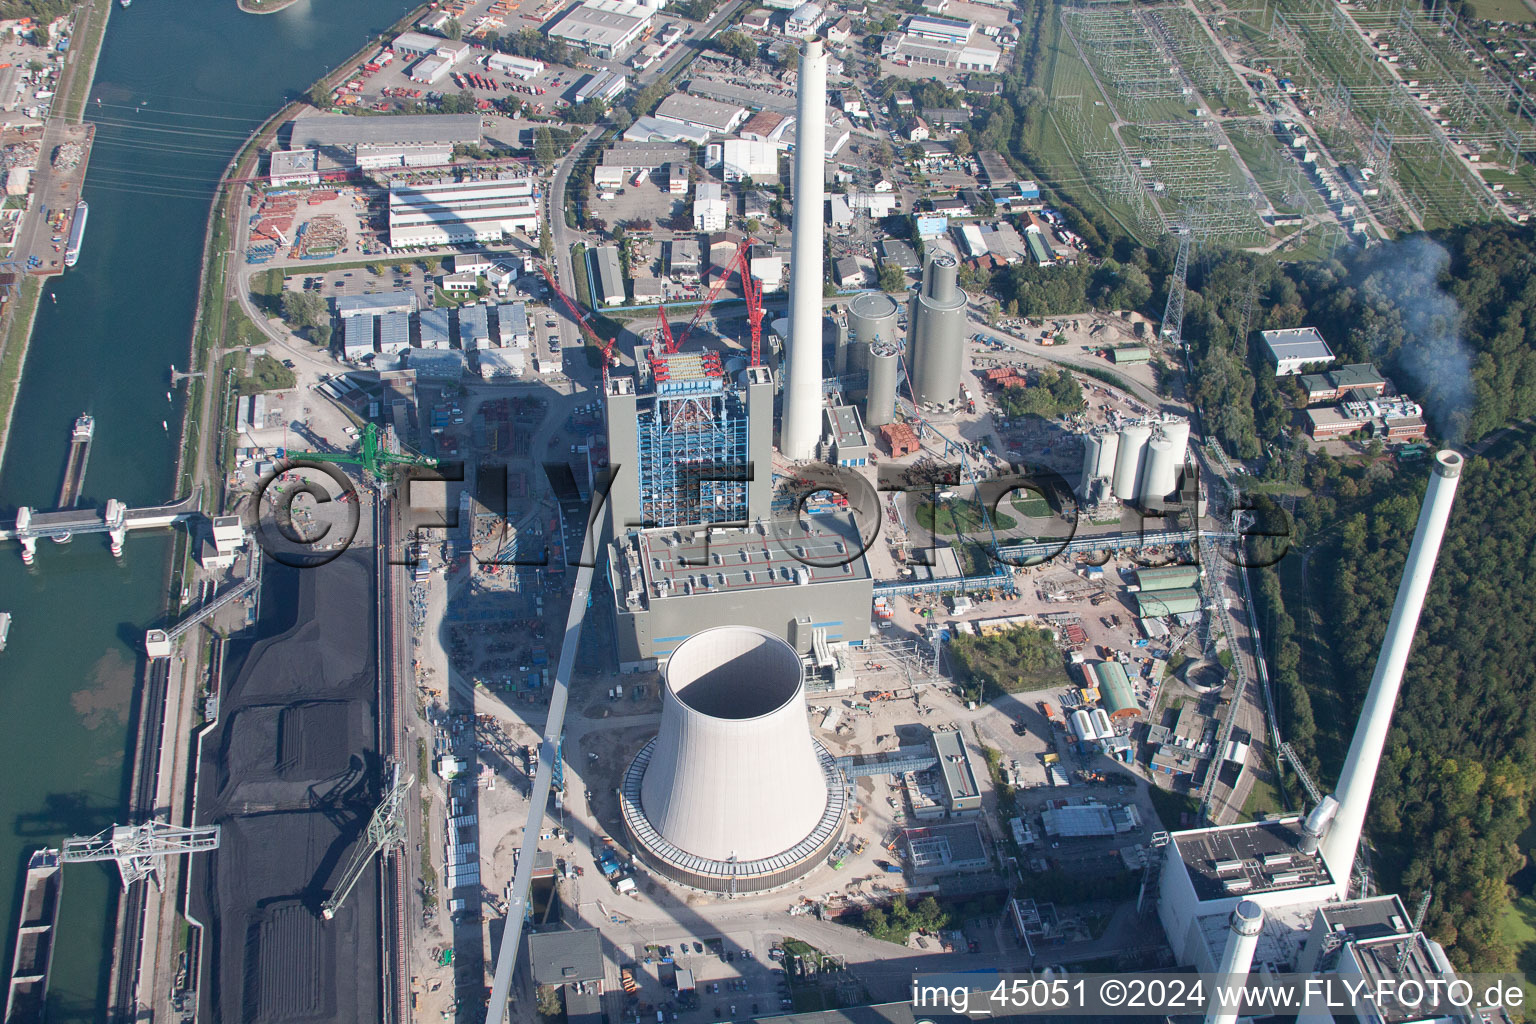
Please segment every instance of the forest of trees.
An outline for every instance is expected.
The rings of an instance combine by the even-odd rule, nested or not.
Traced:
[[[1050,631],[1032,626],[1023,626],[987,637],[955,636],[946,647],[963,687],[988,699],[1007,693],[1043,689],[1065,681],[1062,655],[1055,647]]]

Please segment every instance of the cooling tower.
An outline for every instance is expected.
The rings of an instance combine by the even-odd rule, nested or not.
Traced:
[[[884,292],[870,292],[855,296],[849,306],[849,326],[851,335],[850,370],[865,370],[869,345],[877,340],[895,341],[897,337],[900,306],[894,298]]]
[[[1143,461],[1143,468],[1138,494],[1141,501],[1148,503],[1160,501],[1177,488],[1178,470],[1181,462],[1177,459],[1175,444],[1165,436],[1159,435],[1148,443]]]
[[[1233,911],[1227,941],[1218,972],[1218,983],[1234,991],[1245,983],[1251,970],[1252,962],[1264,921],[1264,911],[1261,905],[1249,898],[1239,902]],[[1213,1000],[1205,1017],[1206,1024],[1235,1024],[1239,1015],[1239,1005],[1225,1005],[1218,1000]]]
[[[865,426],[872,428],[893,422],[899,376],[899,346],[893,341],[881,340],[868,347],[865,359],[869,370],[869,377],[866,397]]]
[[[1119,445],[1119,434],[1105,433],[1083,435],[1085,450],[1082,477],[1082,489],[1086,491],[1091,482],[1098,479],[1109,479],[1113,476],[1115,460]]]
[[[1137,498],[1145,451],[1151,432],[1146,425],[1130,425],[1120,430],[1112,485],[1113,492],[1120,501],[1131,502]]]
[[[922,286],[912,299],[911,322],[911,341],[909,348],[911,383],[915,400],[921,404],[946,404],[957,400],[963,369],[967,295],[957,286],[958,262],[951,254],[941,252],[928,256],[925,264]]]
[[[659,873],[678,882],[712,892],[754,892],[789,884],[816,866],[840,837],[847,801],[844,783],[830,756],[810,737],[800,657],[786,641],[755,627],[733,626],[708,629],[681,642],[666,664],[660,732],[630,764],[622,789],[621,809],[640,858]]]
[[[821,141],[825,136],[827,56],[820,40],[807,41],[800,64],[797,103],[797,139],[793,185],[794,215],[790,272],[790,339],[780,436],[780,452],[791,461],[813,459],[821,434],[821,419],[823,256],[823,219],[826,161]]]
[[[1335,793],[1340,804],[1335,819],[1320,842],[1323,858],[1343,890],[1347,889],[1375,779],[1410,650],[1449,517],[1464,460],[1461,455],[1448,449],[1437,453],[1398,593],[1388,622],[1384,642]]]

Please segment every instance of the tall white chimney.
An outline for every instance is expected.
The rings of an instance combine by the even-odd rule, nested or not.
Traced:
[[[1341,895],[1346,893],[1374,783],[1411,646],[1450,513],[1464,460],[1456,451],[1445,450],[1436,454],[1432,473],[1372,681],[1336,789],[1339,806],[1335,820],[1321,841],[1322,857],[1341,886]]]
[[[825,187],[825,129],[827,58],[822,41],[813,39],[805,45],[799,68],[793,203],[794,218],[790,272],[790,329],[787,370],[780,435],[780,451],[787,459],[800,460],[813,459],[821,431],[822,316],[823,281],[823,234]]]
[[[1264,919],[1264,909],[1254,900],[1242,900],[1233,910],[1228,938],[1218,972],[1219,983],[1235,990],[1247,981]],[[1218,1000],[1212,999],[1205,1019],[1205,1024],[1235,1024],[1239,1015],[1239,1005],[1224,1005]]]

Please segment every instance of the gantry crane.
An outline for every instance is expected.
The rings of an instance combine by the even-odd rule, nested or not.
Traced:
[[[331,897],[322,903],[322,915],[325,920],[332,920],[377,854],[391,847],[402,845],[406,834],[406,820],[402,812],[407,794],[415,780],[414,773],[403,773],[397,761],[393,764],[391,785],[369,820],[363,839],[358,845]]]
[[[764,314],[762,303],[762,284],[751,275],[748,255],[752,246],[758,243],[756,239],[748,237],[742,240],[722,274],[718,276],[689,323],[675,340],[665,315],[664,306],[659,311],[659,319],[665,350],[668,354],[674,353],[684,344],[694,328],[706,315],[734,271],[739,271],[747,308],[750,331],[750,366],[761,366],[761,327]]]
[[[357,453],[347,452],[333,452],[289,451],[286,456],[295,461],[316,461],[362,466],[367,473],[378,479],[385,479],[393,466],[402,465],[436,467],[439,460],[413,452],[393,452],[380,443],[378,426],[370,422],[366,424],[360,440],[360,449]]]

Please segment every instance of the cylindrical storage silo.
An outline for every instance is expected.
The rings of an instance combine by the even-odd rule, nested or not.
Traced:
[[[1071,721],[1072,729],[1079,739],[1086,741],[1094,741],[1097,737],[1097,733],[1089,713],[1083,709],[1078,709],[1071,714]]]
[[[928,256],[925,264],[922,288],[913,296],[911,312],[911,343],[908,347],[913,398],[921,404],[946,404],[958,400],[964,363],[967,295],[957,285],[958,262],[953,255],[942,252]]]
[[[1107,711],[1102,708],[1094,708],[1090,716],[1101,740],[1115,736],[1115,731]]]
[[[1163,499],[1177,488],[1179,462],[1176,457],[1174,443],[1160,434],[1151,440],[1147,446],[1138,497],[1144,502],[1151,502]]]
[[[1151,432],[1147,426],[1136,424],[1124,427],[1120,430],[1112,484],[1113,492],[1118,499],[1125,502],[1134,501],[1138,495],[1144,455]]]
[[[1163,435],[1174,444],[1176,459],[1181,466],[1185,461],[1191,429],[1190,422],[1186,419],[1171,419],[1163,424],[1162,429]]]
[[[868,346],[877,340],[896,341],[898,336],[900,306],[896,299],[882,291],[856,295],[849,304],[850,362],[849,371],[867,370],[865,357],[868,352]]]
[[[881,340],[868,347],[866,359],[869,371],[864,420],[866,426],[872,428],[893,422],[895,415],[896,397],[899,379],[899,346],[893,341]]]
[[[1119,434],[1112,433],[1084,434],[1085,449],[1082,481],[1084,488],[1092,481],[1098,479],[1108,479],[1113,476],[1115,460],[1119,445]]]
[[[812,738],[808,724],[801,658],[785,640],[753,626],[728,626],[704,630],[679,644],[665,666],[660,733],[632,761],[621,787],[621,810],[641,860],[660,873],[684,884],[714,892],[750,892],[776,888],[798,879],[822,861],[840,836],[847,808],[845,784],[831,757]]]

